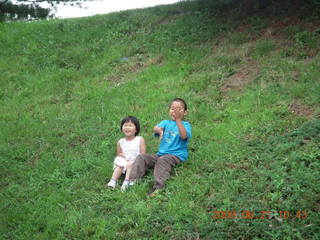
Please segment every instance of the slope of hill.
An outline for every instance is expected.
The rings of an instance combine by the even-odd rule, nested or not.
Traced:
[[[0,124],[1,191],[0,232],[2,239],[267,239],[316,239],[320,232],[319,162],[320,124],[320,42],[319,6],[316,1],[289,1],[282,1],[226,1],[196,1],[79,19],[0,23]],[[185,98],[190,108],[187,118],[193,125],[193,136],[190,142],[190,158],[188,162],[176,168],[164,191],[152,198],[145,194],[152,183],[152,172],[128,192],[112,191],[103,187],[111,174],[116,142],[121,136],[119,121],[127,115],[135,115],[140,119],[142,127],[141,135],[146,139],[148,152],[156,152],[158,142],[151,135],[152,127],[167,116],[167,106],[173,97]]]

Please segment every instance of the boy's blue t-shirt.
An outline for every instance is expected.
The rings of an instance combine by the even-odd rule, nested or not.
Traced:
[[[188,142],[191,137],[191,127],[190,123],[186,121],[182,121],[182,123],[186,130],[188,138],[186,140],[182,140],[180,137],[179,130],[177,125],[175,121],[171,120],[162,120],[157,126],[162,128],[164,129],[163,136],[161,140],[157,154],[157,155],[162,156],[162,155],[171,154],[176,156],[182,161],[186,161],[188,158]]]

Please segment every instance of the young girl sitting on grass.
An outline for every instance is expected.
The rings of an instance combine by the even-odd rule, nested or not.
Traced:
[[[120,177],[123,172],[125,175],[125,179],[121,187],[122,192],[123,190],[124,192],[129,185],[129,178],[131,170],[133,163],[138,155],[146,153],[146,147],[144,139],[138,135],[140,131],[140,126],[139,122],[137,118],[132,116],[128,116],[121,121],[120,129],[123,133],[124,137],[119,140],[117,144],[117,156],[114,161],[114,168],[113,166],[114,171],[110,181],[106,186],[115,189],[117,181]]]

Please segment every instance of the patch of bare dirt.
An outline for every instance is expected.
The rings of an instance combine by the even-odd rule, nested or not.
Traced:
[[[312,117],[312,116],[314,112],[312,109],[300,103],[296,102],[295,102],[289,105],[289,111],[295,115],[298,116],[306,117],[308,118]]]
[[[163,56],[158,56],[154,58],[150,58],[144,63],[144,67],[148,67],[152,65],[160,65],[163,61],[163,59],[164,61]]]
[[[163,56],[159,55],[161,56],[152,57],[145,55],[138,55],[129,58],[125,61],[120,63],[119,62],[117,67],[115,67],[116,72],[112,74],[105,77],[101,82],[102,83],[105,81],[111,82],[112,84],[117,86],[122,84],[126,81],[125,79],[128,73],[138,73],[142,71],[143,69],[152,65],[159,65],[164,61]]]
[[[250,72],[247,70],[243,70],[241,71],[236,73],[229,77],[226,83],[222,86],[220,90],[223,92],[227,92],[231,90],[232,89],[240,89],[240,88],[248,83],[250,78]]]
[[[254,76],[258,73],[259,69],[257,66],[253,66],[255,67],[248,68],[244,67],[243,69],[238,72],[235,73],[228,78],[225,83],[220,89],[220,90],[222,93],[226,93],[230,91],[231,90],[240,90],[249,83]]]
[[[161,19],[155,23],[156,25],[167,24],[176,20],[177,18],[181,13],[177,13],[179,14],[175,16],[165,17]]]
[[[237,169],[250,170],[250,167],[242,165],[228,164],[224,165],[228,168],[235,169]]]
[[[118,83],[122,82],[122,80],[124,76],[123,74],[114,74],[112,75],[108,75],[105,79],[105,80],[110,82],[116,85],[116,84],[120,84]]]

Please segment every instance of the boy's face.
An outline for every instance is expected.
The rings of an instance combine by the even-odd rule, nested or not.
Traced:
[[[171,103],[169,110],[169,114],[173,121],[174,120],[175,122],[176,118],[180,117],[182,120],[183,118],[186,113],[186,111],[185,111],[183,103],[182,103],[179,101],[175,101]]]
[[[136,131],[136,127],[134,123],[130,122],[127,122],[123,124],[122,129],[123,134],[124,132],[125,137],[131,137],[135,136],[137,129]]]

